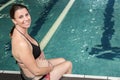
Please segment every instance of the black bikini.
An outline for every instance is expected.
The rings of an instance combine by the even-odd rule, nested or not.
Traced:
[[[26,37],[25,37],[30,43],[32,47],[33,51],[32,49],[33,52],[33,55],[36,60],[39,56],[40,56],[41,52],[39,44],[38,46],[34,44]],[[23,36],[24,36],[24,35],[23,34]]]
[[[22,34],[30,43],[33,49],[33,55],[35,59],[39,57],[41,53],[41,50],[39,44],[38,46],[34,44],[21,32],[16,28],[15,28],[18,32]],[[23,71],[21,70],[23,69],[20,69],[21,73],[22,80],[32,80],[34,78],[29,78],[26,76],[25,75]],[[38,80],[43,80],[44,79],[46,75],[45,75],[40,79]],[[17,63],[21,63],[22,64],[21,62],[17,62]]]
[[[38,46],[34,44],[21,32],[16,28],[15,28],[18,32],[22,34],[30,43],[33,49],[33,55],[35,59],[39,57],[41,53],[40,46],[38,44]]]
[[[34,44],[30,42],[32,46],[33,50],[33,55],[35,59],[39,57],[41,53],[40,47],[35,45]]]

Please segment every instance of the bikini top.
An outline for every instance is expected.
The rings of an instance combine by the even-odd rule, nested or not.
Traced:
[[[33,55],[35,59],[39,57],[41,53],[41,50],[39,44],[38,46],[34,44],[21,32],[16,28],[15,28],[18,32],[22,34],[30,43],[32,47],[33,50],[32,51]]]
[[[29,41],[31,43],[33,50],[33,55],[35,59],[39,57],[41,53],[40,46],[38,44],[38,46],[34,44]]]

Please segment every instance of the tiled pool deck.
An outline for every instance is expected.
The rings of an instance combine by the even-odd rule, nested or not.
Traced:
[[[120,80],[120,77],[114,77],[100,76],[96,76],[84,75],[80,75],[70,74],[66,74],[68,75],[64,75],[61,80]],[[22,80],[20,74],[20,72],[18,71],[0,71],[0,80]]]

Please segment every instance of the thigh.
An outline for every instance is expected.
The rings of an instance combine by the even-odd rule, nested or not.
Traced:
[[[56,58],[52,59],[47,60],[49,61],[53,64],[51,65],[55,65],[54,66],[62,63],[66,61],[65,60],[64,58]]]
[[[66,60],[63,58],[56,58],[52,59],[48,59],[50,60],[43,59],[40,59],[36,60],[38,66],[41,67],[48,67],[48,61],[53,65],[54,65],[54,66],[64,62]]]

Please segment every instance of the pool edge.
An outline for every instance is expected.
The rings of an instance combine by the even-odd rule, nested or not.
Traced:
[[[62,76],[66,78],[77,79],[75,78],[80,79],[87,79],[87,80],[91,79],[89,80],[94,79],[92,80],[96,79],[95,80],[97,79],[102,80],[120,80],[120,77],[116,77],[108,76],[98,76],[92,75],[88,75],[74,74],[65,74]],[[16,75],[20,75],[20,71],[16,71],[4,70],[0,70],[0,74],[2,74],[6,75],[7,78],[7,74]]]

